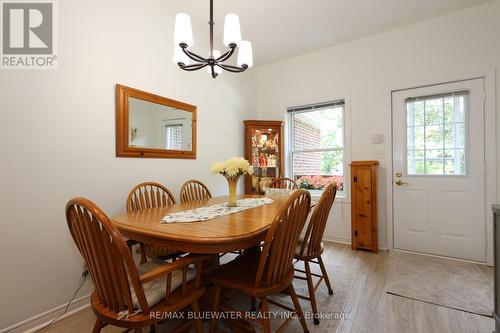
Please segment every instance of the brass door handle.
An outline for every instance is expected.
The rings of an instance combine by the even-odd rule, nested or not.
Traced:
[[[399,179],[395,181],[395,184],[399,186],[408,185],[408,184],[407,182],[403,182],[403,181]]]

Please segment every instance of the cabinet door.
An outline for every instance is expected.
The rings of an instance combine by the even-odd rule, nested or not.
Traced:
[[[246,135],[245,134],[246,158],[253,167],[254,171],[253,176],[245,176],[245,194],[264,194],[265,190],[269,185],[273,178],[283,177],[283,151],[282,143],[283,139],[282,126],[282,122],[272,121],[245,121]]]
[[[372,189],[371,186],[371,170],[367,169],[359,169],[355,168],[353,171],[353,209],[355,224],[357,232],[357,243],[358,247],[367,248],[371,248],[373,244],[372,235],[372,217],[371,194]]]

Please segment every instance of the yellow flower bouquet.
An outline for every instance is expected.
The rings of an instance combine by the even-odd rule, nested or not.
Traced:
[[[247,160],[241,157],[234,157],[223,162],[214,162],[211,168],[211,172],[215,174],[221,174],[227,179],[229,187],[229,194],[228,207],[234,207],[237,205],[236,198],[236,190],[237,184],[239,177],[246,174],[251,175],[254,173],[253,168]]]

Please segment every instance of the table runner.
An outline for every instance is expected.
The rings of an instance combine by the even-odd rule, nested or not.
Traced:
[[[243,199],[237,200],[237,207],[228,207],[226,203],[217,204],[209,206],[196,208],[194,209],[183,211],[167,214],[161,221],[162,224],[171,223],[194,222],[199,221],[207,221],[219,217],[239,212],[260,206],[272,203],[274,201],[269,198],[247,198]]]

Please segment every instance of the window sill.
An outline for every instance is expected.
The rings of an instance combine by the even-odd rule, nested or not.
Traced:
[[[350,199],[348,196],[344,195],[337,195],[335,199],[335,203],[351,203]],[[314,193],[316,194],[311,193],[311,199],[314,203],[315,202],[319,201],[321,194]]]

